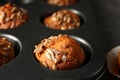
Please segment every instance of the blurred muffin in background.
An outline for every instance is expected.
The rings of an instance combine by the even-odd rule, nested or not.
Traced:
[[[119,74],[120,72],[120,49],[118,52],[118,62]]]
[[[16,6],[12,4],[9,3],[1,6],[0,7],[0,29],[7,29],[14,28],[19,26],[27,21],[29,17],[27,13],[23,8],[19,8]]]
[[[15,56],[15,52],[14,48],[12,44],[7,38],[1,37],[0,38],[0,66],[1,66],[7,63],[12,60]]]
[[[115,76],[118,76],[116,77],[120,78],[120,45],[118,46],[117,46],[110,50],[107,55],[107,63],[108,71]]]
[[[59,6],[66,6],[71,5],[77,2],[77,0],[47,0],[48,3],[52,5]]]
[[[64,9],[60,10],[54,12],[50,15],[46,17],[45,16],[44,23],[47,27],[54,29],[63,30],[70,30],[76,28],[78,28],[80,25],[80,19],[79,15],[70,10]]]

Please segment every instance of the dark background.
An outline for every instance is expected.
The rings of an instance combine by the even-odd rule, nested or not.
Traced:
[[[107,40],[106,41],[108,44],[106,48],[107,50],[108,48],[108,50],[113,48],[119,45],[120,45],[120,0],[93,0],[92,3],[93,10],[96,17],[97,22],[99,26],[99,28],[102,32],[103,38]],[[98,80],[120,80],[120,79],[114,76],[110,73],[109,73],[108,69],[107,69],[103,76]]]

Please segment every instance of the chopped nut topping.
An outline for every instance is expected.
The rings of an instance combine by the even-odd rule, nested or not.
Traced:
[[[57,70],[57,67],[54,63],[52,67],[53,70]]]
[[[54,61],[55,64],[59,61],[55,58]]]
[[[71,18],[69,16],[67,19],[67,23],[70,23],[71,22]]]
[[[57,55],[62,54],[60,52],[54,49],[51,49],[51,51],[55,54],[53,55]]]
[[[65,53],[62,57],[62,61],[64,62],[68,61],[67,60]]]
[[[78,22],[75,24],[78,26],[80,26],[80,23]]]
[[[65,30],[67,29],[63,26],[62,28],[61,26],[61,30]]]
[[[57,39],[59,37],[55,36],[52,36],[47,39],[49,39],[54,40],[52,39]]]
[[[45,55],[49,60],[52,60],[52,58],[50,54],[51,53],[46,52]]]
[[[53,13],[52,16],[52,17],[56,17],[57,13]]]
[[[4,11],[0,11],[0,22],[4,22],[2,21],[4,20],[6,16]]]
[[[42,62],[42,63],[45,67],[49,67],[48,66],[46,62]]]
[[[10,20],[10,18],[6,18],[5,20],[6,22]]]
[[[20,11],[16,14],[19,16],[21,16],[21,12]]]
[[[16,14],[12,14],[10,17],[10,19],[14,19],[15,15]]]
[[[21,13],[27,13],[27,11],[25,9],[21,8],[19,9],[23,12]]]
[[[15,7],[14,6],[11,10],[12,14],[15,10],[16,11],[17,8]]]

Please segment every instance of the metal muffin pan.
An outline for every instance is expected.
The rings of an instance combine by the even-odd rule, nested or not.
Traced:
[[[0,79],[5,80],[11,80],[9,79],[16,80],[95,80],[104,73],[106,64],[105,57],[104,47],[103,47],[105,44],[100,32],[99,32],[97,23],[95,20],[94,14],[92,10],[91,4],[90,4],[89,0],[79,0],[78,3],[68,6],[64,7],[60,7],[54,6],[47,4],[45,0],[36,0],[30,1],[32,0],[26,0],[29,2],[27,3],[26,3],[22,0],[7,0],[27,10],[30,16],[29,20],[25,23],[19,27],[13,29],[1,30],[0,29],[0,34],[10,35],[16,37],[19,45],[19,49],[20,51],[16,54],[18,54],[15,59],[14,59],[5,65],[1,67],[0,68]],[[48,69],[39,64],[36,60],[33,54],[34,46],[39,42],[45,38],[47,38],[50,36],[58,35],[59,34],[65,34],[70,35],[77,41],[78,41],[85,51],[87,56],[86,63],[80,67],[72,70],[54,71]],[[83,14],[82,16],[80,13],[80,15],[83,19],[83,24],[78,28],[70,30],[63,30],[65,31],[59,30],[55,30],[48,28],[41,22],[41,18],[44,13],[53,11],[57,10],[61,10],[59,9],[69,9],[76,10]],[[11,40],[11,37],[7,36],[7,38]]]

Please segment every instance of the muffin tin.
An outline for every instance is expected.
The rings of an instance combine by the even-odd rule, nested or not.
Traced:
[[[88,0],[79,0],[78,3],[72,4],[74,5],[63,7],[65,6],[61,7],[54,6],[47,4],[46,0],[8,0],[8,2],[13,3],[27,10],[30,16],[29,20],[24,24],[19,27],[13,29],[1,30],[0,31],[0,36],[6,37],[7,38],[14,44],[16,51],[16,57],[11,61],[3,66],[0,67],[0,79],[5,80],[11,80],[9,79],[16,80],[94,80],[99,78],[104,73],[106,64],[105,57],[104,47],[102,46],[106,45],[103,40],[100,32],[99,32],[97,23],[95,20],[94,14],[90,3]],[[86,53],[87,58],[85,64],[78,68],[71,70],[53,71],[46,68],[39,64],[36,60],[33,53],[34,47],[35,45],[45,38],[47,38],[50,36],[58,35],[59,34],[65,34],[69,35],[77,41],[78,41],[85,51]],[[55,11],[55,10],[59,10],[62,9],[68,9],[76,11],[79,13],[83,20],[82,21],[83,24],[78,28],[70,30],[63,30],[65,31],[59,30],[54,30],[46,27],[42,22],[43,17],[45,16],[41,16],[46,14],[44,13],[49,13]]]

